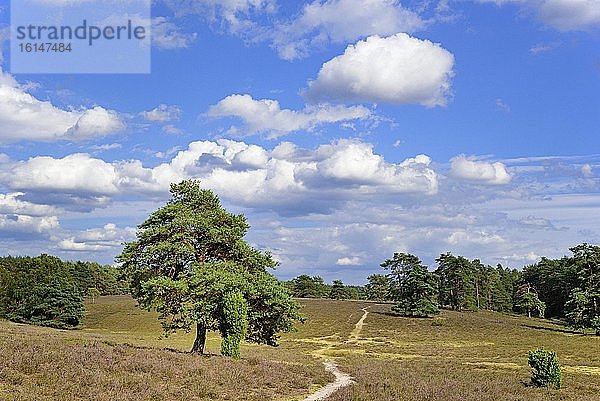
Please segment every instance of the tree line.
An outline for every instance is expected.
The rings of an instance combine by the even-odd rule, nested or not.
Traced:
[[[440,308],[462,311],[491,310],[501,312],[521,313],[532,316],[563,319],[569,326],[579,330],[592,329],[600,336],[600,247],[585,243],[569,249],[573,255],[555,259],[543,258],[537,263],[525,266],[521,271],[504,267],[499,264],[495,267],[485,265],[478,259],[471,260],[449,253],[441,254],[436,260],[437,266],[432,272],[417,256],[406,253],[397,253],[380,264],[388,273],[369,275],[366,286],[345,286],[340,280],[335,280],[332,285],[326,285],[320,276],[301,275],[287,282],[288,287],[295,297],[361,299],[393,302],[392,310],[406,316],[428,316],[438,313]]]
[[[119,280],[117,269],[111,266],[101,265],[95,262],[65,261],[53,256],[43,254],[37,257],[0,257],[0,317],[17,322],[42,325],[59,328],[71,328],[79,325],[84,313],[84,297],[88,295],[113,295],[127,293],[127,284]]]

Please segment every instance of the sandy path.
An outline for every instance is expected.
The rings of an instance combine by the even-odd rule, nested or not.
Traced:
[[[354,383],[353,379],[350,375],[339,370],[336,363],[331,360],[325,360],[324,363],[326,370],[332,373],[335,377],[335,381],[327,385],[316,392],[305,398],[301,401],[317,401],[324,400],[336,391],[342,388]],[[358,338],[362,329],[366,318],[368,314],[367,308],[362,308],[363,312],[364,312],[362,316],[356,324],[354,329],[350,334],[348,341],[349,342],[358,340]],[[331,344],[323,349],[316,351],[314,354],[321,355],[324,350],[331,348]]]
[[[358,322],[356,323],[355,328],[351,333],[349,337],[349,341],[358,340],[359,335],[362,330],[364,323],[365,320],[369,312],[367,311],[368,307],[366,307],[361,309],[364,313]]]
[[[332,373],[335,377],[335,381],[327,385],[316,392],[305,398],[301,401],[315,401],[324,400],[336,391],[353,383],[355,383],[350,375],[339,370],[335,362],[330,360],[324,362],[326,370]]]

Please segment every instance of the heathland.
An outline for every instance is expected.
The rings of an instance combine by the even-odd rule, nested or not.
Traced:
[[[62,330],[0,321],[0,400],[301,400],[333,380],[333,375],[325,371],[322,361],[332,360],[354,379],[354,384],[340,389],[327,399],[334,400],[447,400],[600,400],[600,337],[575,332],[554,321],[488,311],[470,312],[444,311],[434,318],[405,318],[390,313],[390,305],[369,302],[313,299],[300,300],[307,319],[296,332],[283,334],[278,348],[244,343],[240,360],[219,356],[219,336],[211,331],[207,343],[207,356],[188,354],[195,333],[173,335],[164,339],[156,314],[139,309],[130,296],[108,296],[86,301],[86,313],[80,330]],[[563,367],[563,387],[558,390],[529,387],[530,370],[527,365],[527,351],[541,347],[556,351]]]

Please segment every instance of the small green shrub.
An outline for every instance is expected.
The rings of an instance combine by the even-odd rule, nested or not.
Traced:
[[[547,387],[551,386],[557,389],[561,388],[562,376],[559,361],[555,352],[545,350],[540,348],[535,350],[529,351],[528,356],[528,365],[532,368],[531,379],[531,384],[540,387]]]

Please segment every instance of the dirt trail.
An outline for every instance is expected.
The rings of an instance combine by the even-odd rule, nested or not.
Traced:
[[[369,312],[367,311],[368,307],[366,307],[361,309],[364,313],[358,322],[356,323],[355,328],[350,334],[348,342],[354,341],[358,340],[359,336],[364,324],[364,322]]]
[[[333,361],[328,359],[323,362],[326,370],[335,375],[335,381],[327,385],[316,392],[305,398],[301,401],[319,401],[324,400],[336,391],[342,388],[354,383],[353,379],[350,375],[339,370],[336,363]],[[367,308],[362,308],[363,314],[350,334],[347,342],[357,341],[364,324],[364,322],[368,314]],[[316,350],[313,354],[320,357],[324,356],[326,350],[332,348],[335,344],[327,344],[326,346],[320,349]]]
[[[353,383],[355,383],[350,375],[339,370],[335,362],[327,359],[324,363],[326,370],[332,373],[335,377],[335,381],[327,385],[316,392],[305,398],[301,401],[317,401],[324,400],[336,391]]]

